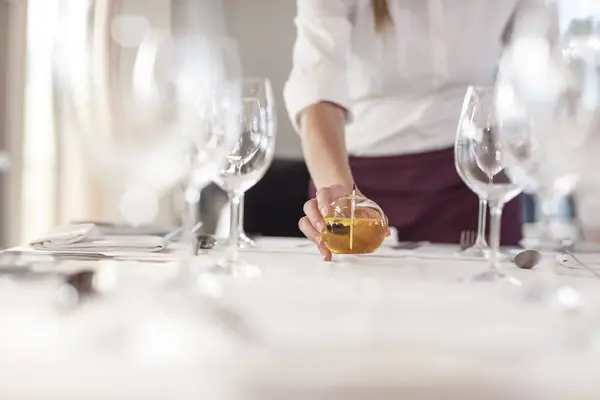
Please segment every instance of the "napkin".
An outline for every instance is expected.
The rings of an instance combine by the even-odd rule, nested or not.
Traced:
[[[164,238],[157,236],[145,235],[141,236],[123,235],[103,235],[94,224],[75,224],[56,228],[47,233],[47,234],[29,243],[30,247],[36,250],[54,251],[87,252],[109,252],[114,251],[137,252],[159,252],[166,248],[167,242]]]

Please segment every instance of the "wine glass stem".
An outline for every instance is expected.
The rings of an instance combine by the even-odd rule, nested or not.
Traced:
[[[182,241],[188,245],[189,245],[189,252],[192,256],[196,255],[196,250],[194,246],[194,233],[193,231],[197,221],[199,210],[200,190],[191,182],[187,182],[184,193],[184,213],[182,221]]]
[[[228,193],[230,206],[230,225],[227,256],[228,261],[234,263],[238,261],[239,256],[238,243],[238,239],[240,235],[240,217],[239,213],[241,208],[242,200],[243,195],[234,190]]]
[[[479,201],[478,225],[478,232],[476,242],[478,245],[487,246],[485,238],[486,224],[487,204],[487,200],[480,198]]]
[[[237,204],[238,212],[237,210],[238,218],[238,239],[245,234],[244,225],[244,210],[245,194],[242,193],[240,196],[240,201],[238,205]]]
[[[499,270],[499,262],[501,230],[501,223],[503,208],[503,204],[499,203],[491,203],[490,206],[490,245],[491,249],[490,260],[490,267],[495,270]]]
[[[544,241],[553,241],[552,226],[554,203],[555,200],[552,195],[542,192],[537,195],[536,209],[537,207],[537,216],[540,229],[540,238]]]

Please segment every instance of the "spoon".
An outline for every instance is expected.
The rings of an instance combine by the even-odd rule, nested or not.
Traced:
[[[531,269],[535,267],[540,261],[542,257],[540,251],[528,249],[530,250],[524,250],[520,252],[513,258],[513,262],[518,268],[523,269]]]
[[[201,250],[211,250],[215,246],[217,242],[215,238],[211,235],[207,234],[197,234],[195,237],[195,242],[196,254]]]

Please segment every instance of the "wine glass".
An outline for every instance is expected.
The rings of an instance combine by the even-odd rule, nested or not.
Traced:
[[[489,270],[472,277],[474,281],[505,279],[514,282],[514,278],[505,275],[500,268],[500,241],[501,219],[504,204],[516,197],[522,191],[522,187],[510,181],[504,170],[504,149],[501,139],[502,121],[498,120],[494,111],[494,104],[493,89],[470,86],[467,91],[460,118],[455,145],[455,164],[459,174],[468,187],[489,204],[491,217]]]
[[[275,107],[272,89],[270,80],[256,77],[244,78],[242,89],[244,98],[249,101],[246,103],[249,114],[259,112],[253,108],[259,107],[264,119],[265,128],[274,132],[276,131],[275,120]],[[238,219],[235,228],[238,231],[236,241],[237,245],[242,248],[247,247],[255,247],[256,243],[250,238],[246,234],[244,230],[244,193],[241,193],[239,203],[235,203],[231,201],[232,197],[229,192],[231,189],[221,184],[221,187],[228,191],[229,195],[230,217],[237,215]],[[231,240],[231,235],[226,241]],[[230,223],[230,229],[234,226]],[[217,183],[221,182],[218,179]]]
[[[273,159],[275,147],[275,131],[272,121],[273,116],[271,107],[272,101],[270,86],[268,79],[263,79],[263,91],[266,95],[264,99],[257,97],[244,97],[240,133],[236,143],[226,156],[216,183],[228,193],[231,209],[229,238],[225,257],[219,264],[227,270],[234,272],[241,272],[248,265],[240,261],[238,241],[240,236],[240,221],[238,213],[241,203],[242,195],[262,178],[268,169]]]
[[[550,223],[559,200],[573,193],[582,177],[589,176],[588,184],[593,186],[597,180],[595,172],[597,153],[596,136],[600,106],[599,71],[600,49],[597,44],[600,39],[600,9],[597,3],[583,0],[557,0],[540,4],[541,15],[530,16],[530,22],[545,18],[552,23],[530,23],[531,28],[524,33],[515,35],[504,51],[499,65],[496,98],[496,111],[508,125],[528,123],[531,131],[528,136],[514,134],[506,135],[508,172],[525,187],[526,191],[535,193],[539,205],[542,231],[539,244],[544,247],[563,247],[553,236]]]
[[[192,86],[196,97],[198,124],[189,126],[192,142],[187,155],[189,170],[184,183],[184,192],[183,239],[184,243],[193,244],[194,229],[196,226],[201,190],[219,174],[220,163],[240,136],[240,121],[242,109],[241,70],[238,48],[234,40],[226,37],[209,37],[202,41],[209,64],[208,71],[197,65],[189,65],[190,79],[210,82],[204,93],[200,92]],[[201,49],[196,49],[192,54],[202,54]],[[192,245],[190,253],[195,254],[196,248]]]
[[[149,222],[158,214],[160,198],[179,182],[185,181],[187,205],[195,205],[193,189],[197,184],[197,170],[220,158],[237,139],[241,106],[241,75],[235,42],[208,30],[206,23],[196,31],[189,22],[198,15],[213,15],[213,7],[202,2],[182,0],[170,5],[174,12],[183,7],[186,11],[186,18],[172,17],[157,18],[162,9],[156,2],[77,0],[60,0],[54,58],[54,79],[59,120],[80,143],[92,172],[120,193],[119,210],[125,220],[133,226]],[[184,234],[191,235],[190,219],[184,217]]]

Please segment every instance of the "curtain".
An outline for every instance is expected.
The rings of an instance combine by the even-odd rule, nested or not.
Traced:
[[[4,76],[0,76],[5,81],[4,92],[0,94],[5,99],[0,104],[4,106],[3,119],[0,129],[3,135],[2,139],[3,149],[10,155],[11,167],[8,171],[2,173],[2,208],[1,213],[2,247],[14,246],[20,242],[22,230],[22,218],[24,210],[22,206],[23,170],[23,142],[26,57],[26,36],[27,4],[26,0],[18,1],[12,1],[0,0],[3,4],[1,9],[5,14],[2,20],[2,38],[5,42],[3,58],[4,62]]]

